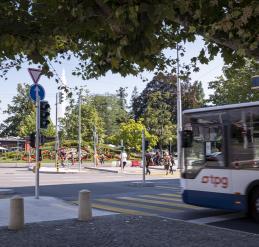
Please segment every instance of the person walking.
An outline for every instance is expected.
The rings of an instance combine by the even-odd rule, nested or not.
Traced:
[[[170,156],[170,166],[169,173],[172,174],[173,174],[173,173],[175,170],[175,164],[174,159],[172,154],[168,156]]]
[[[156,166],[159,166],[161,162],[161,156],[159,151],[157,151],[155,155],[154,159],[153,159]]]
[[[149,174],[150,176],[151,173],[149,169],[149,166],[152,165],[153,161],[152,162],[152,157],[151,153],[147,152],[149,153],[146,153],[146,175]]]
[[[164,155],[163,159],[164,161],[164,167],[166,171],[166,175],[168,175],[169,169],[171,163],[171,159],[169,154],[167,153],[169,152],[165,152]]]
[[[124,171],[124,169],[127,163],[127,154],[124,149],[123,149],[121,153],[121,158],[120,156],[121,162],[121,166]]]
[[[63,167],[65,167],[66,157],[66,153],[64,148],[63,147],[60,151],[61,165]]]

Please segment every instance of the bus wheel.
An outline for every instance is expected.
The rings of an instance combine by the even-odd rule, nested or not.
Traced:
[[[250,214],[253,219],[257,222],[259,222],[259,188],[257,188],[253,193],[251,198],[250,205]]]

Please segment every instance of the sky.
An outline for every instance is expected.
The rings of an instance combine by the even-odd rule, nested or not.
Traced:
[[[115,93],[119,87],[128,87],[127,91],[130,97],[135,85],[140,93],[143,90],[148,82],[153,79],[154,73],[146,72],[142,74],[148,81],[144,83],[141,78],[133,76],[122,77],[118,74],[113,74],[109,72],[105,76],[98,79],[94,79],[83,81],[80,77],[72,75],[72,71],[76,67],[77,61],[73,58],[72,61],[65,61],[61,64],[52,63],[52,64],[61,79],[62,75],[62,71],[65,71],[65,79],[69,87],[72,87],[82,85],[86,85],[91,94]],[[6,109],[7,105],[11,103],[12,97],[16,95],[17,91],[17,83],[23,83],[34,84],[28,72],[28,68],[36,68],[36,66],[23,64],[21,70],[11,69],[7,75],[8,79],[6,80],[0,77],[0,119],[0,123],[8,116],[1,112]],[[206,97],[214,92],[208,90],[208,82],[213,80],[222,74],[222,68],[224,64],[222,59],[219,54],[216,58],[207,65],[200,65],[200,71],[191,74],[192,81],[198,80],[202,82]],[[39,82],[45,89],[46,96],[44,100],[48,100],[51,106],[51,117],[53,121],[55,118],[55,100],[57,89],[57,84],[54,79],[50,79],[42,75]],[[186,43],[186,54],[184,58],[180,58],[180,62],[188,63],[191,57],[197,55],[204,44],[201,37],[198,37],[194,43]],[[175,56],[175,51],[165,50],[166,55]]]

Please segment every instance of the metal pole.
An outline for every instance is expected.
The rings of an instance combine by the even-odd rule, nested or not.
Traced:
[[[120,160],[121,172],[123,172],[123,168],[122,155],[124,148],[123,138],[122,140],[121,138],[121,149]]]
[[[179,77],[179,51],[178,42],[176,46],[177,50],[177,149],[178,165],[178,169],[179,167],[181,171],[182,169],[182,141],[181,137],[182,129],[182,112],[181,93],[181,85]]]
[[[78,106],[79,110],[79,119],[78,134],[78,151],[79,167],[79,171],[81,171],[82,162],[81,161],[81,91],[80,89],[79,96],[79,108]]]
[[[38,199],[39,199],[39,146],[40,128],[40,99],[38,89],[38,87],[36,87],[36,158],[35,175],[35,198]]]
[[[56,124],[55,132],[56,130],[55,146],[55,165],[58,170],[58,155],[59,143],[58,128],[58,93],[56,93],[56,120],[55,118],[56,122],[55,124]]]
[[[94,146],[94,166],[97,167],[97,162],[96,158],[97,154],[95,153],[97,153],[96,146],[96,127],[94,126],[93,134]]]
[[[145,183],[145,133],[143,128],[142,133],[142,158],[143,172],[143,183]]]

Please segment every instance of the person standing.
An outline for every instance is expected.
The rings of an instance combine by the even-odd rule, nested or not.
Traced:
[[[104,154],[101,154],[100,157],[100,161],[101,165],[104,165],[104,161],[105,157]]]

